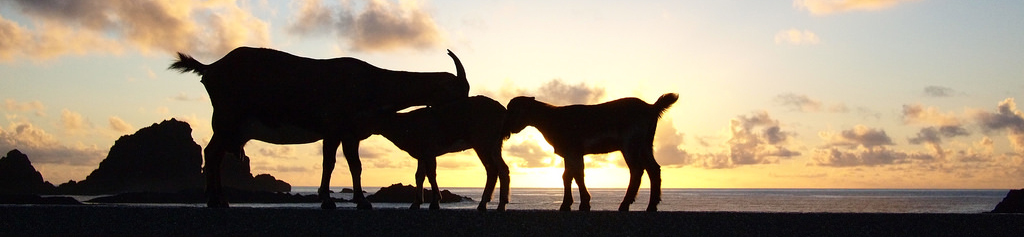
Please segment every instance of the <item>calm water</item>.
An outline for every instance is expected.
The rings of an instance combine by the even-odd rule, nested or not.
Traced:
[[[663,200],[659,207],[660,211],[715,211],[738,212],[788,212],[875,213],[977,213],[989,211],[1005,196],[1008,190],[945,190],[843,189],[663,189]],[[556,210],[561,203],[562,193],[561,188],[512,188],[509,210]],[[593,210],[617,210],[625,189],[589,189],[593,197],[591,204]],[[474,209],[480,198],[483,188],[447,188],[454,193],[473,198],[474,202],[466,202],[442,204],[442,208],[451,209]],[[285,207],[318,208],[319,204],[234,204],[238,206],[261,207]],[[640,211],[645,209],[649,198],[647,189],[641,189],[637,201],[631,206],[631,210]],[[373,203],[375,208],[408,208],[408,204]],[[316,187],[293,187],[293,193],[312,194],[316,192]],[[356,208],[353,203],[339,203],[339,208]],[[349,199],[351,194],[336,193],[335,196]],[[497,192],[490,205],[490,209],[495,209]],[[377,191],[380,187],[366,187],[367,192]],[[572,206],[575,211],[578,207],[578,202]],[[574,190],[574,195],[578,201],[578,195]],[[342,188],[332,188],[337,192]]]

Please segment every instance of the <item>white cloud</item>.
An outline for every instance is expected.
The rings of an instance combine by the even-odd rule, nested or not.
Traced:
[[[105,1],[52,1],[14,0],[5,5],[14,7],[30,21],[30,26],[23,26],[0,16],[0,35],[5,35],[0,41],[0,59],[9,60],[16,56],[22,55],[37,59],[47,59],[67,54],[104,53],[120,53],[127,45],[142,52],[159,51],[169,53],[179,51],[205,56],[221,56],[236,47],[244,45],[264,46],[269,44],[269,32],[267,24],[239,6],[236,1],[196,1],[123,0]]]
[[[825,15],[842,12],[851,11],[872,11],[890,8],[898,4],[905,2],[915,1],[917,0],[793,0],[793,6],[798,9],[807,11],[814,15]]]
[[[66,133],[71,134],[79,134],[85,131],[84,130],[92,128],[92,124],[79,113],[64,109],[61,113],[61,124]]]
[[[72,146],[67,146],[62,144],[50,134],[36,127],[30,123],[11,123],[7,129],[0,127],[0,149],[8,150],[17,149],[28,155],[33,163],[46,164],[92,165],[94,165],[105,156],[106,151],[100,149],[95,146],[78,145]]]
[[[1024,153],[1024,112],[1017,109],[1014,98],[1007,98],[998,104],[996,113],[984,112],[978,112],[973,116],[986,131],[993,131],[1006,130],[1008,134],[1007,136],[1013,146],[1018,153]]]
[[[39,101],[21,102],[11,99],[5,99],[4,103],[2,108],[7,111],[14,112],[32,112],[37,116],[46,116],[45,111],[46,107]]]
[[[130,133],[134,131],[135,130],[133,126],[120,118],[116,116],[112,116],[107,120],[109,120],[109,124],[111,129],[118,132],[123,133]]]
[[[790,30],[784,30],[777,32],[774,38],[776,44],[781,44],[785,43],[793,45],[814,44],[820,43],[819,37],[813,32],[806,30],[788,29]]]
[[[420,49],[431,48],[439,45],[444,42],[439,27],[419,3],[412,1],[402,1],[397,4],[382,0],[370,0],[361,12],[354,12],[354,6],[349,2],[344,2],[342,6],[330,6],[324,5],[319,1],[304,1],[292,21],[287,28],[289,33],[301,36],[315,36],[332,33],[343,39],[347,40],[350,48],[359,51],[370,51],[391,50],[401,48],[413,48]]]

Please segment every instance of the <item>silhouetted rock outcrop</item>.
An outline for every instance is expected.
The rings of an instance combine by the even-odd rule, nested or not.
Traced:
[[[375,193],[366,197],[370,202],[393,203],[413,203],[418,196],[416,187],[409,185],[403,185],[399,183],[387,187],[383,187]],[[472,201],[471,198],[454,194],[447,190],[442,190],[440,203],[445,203],[467,201]],[[429,203],[434,201],[429,189],[424,188],[420,191],[424,193],[424,202]]]
[[[994,213],[1024,213],[1024,188],[1019,190],[1010,190],[1001,202],[999,202],[991,212]]]
[[[38,195],[34,194],[0,194],[0,204],[50,204],[73,205],[83,204],[72,197],[42,197]]]
[[[48,194],[53,192],[55,188],[52,184],[43,180],[42,176],[32,165],[27,155],[15,149],[8,152],[5,157],[0,158],[0,194]]]
[[[201,147],[192,140],[190,124],[172,119],[141,129],[133,134],[123,136],[116,141],[107,156],[93,172],[84,180],[76,182],[72,181],[61,185],[57,188],[59,192],[71,194],[105,194],[139,192],[173,193],[189,189],[203,189],[205,185],[202,169],[203,160]],[[241,159],[225,159],[224,182],[226,186],[258,191],[289,192],[291,186],[268,175],[255,177],[250,173],[248,157]]]
[[[262,174],[254,176],[251,174],[250,163],[250,158],[244,155],[240,157],[234,156],[230,156],[224,159],[222,178],[222,182],[225,187],[254,191],[281,192],[290,192],[291,188],[290,184],[283,181],[279,180],[268,174]]]
[[[207,199],[204,189],[189,189],[173,193],[143,192],[124,193],[110,196],[96,198],[86,201],[94,203],[196,203],[206,203]],[[225,191],[228,202],[235,203],[320,203],[321,201],[316,194],[306,195],[268,192],[243,190],[231,188],[226,188]],[[339,198],[335,198],[335,202],[343,202],[346,200]]]
[[[191,129],[187,123],[171,119],[139,130],[133,134],[120,137],[111,148],[109,154],[86,179],[75,183],[70,182],[59,187],[61,191],[66,193],[97,194],[132,192],[174,192],[184,189],[202,187],[203,177],[201,171],[202,158],[200,146],[194,142],[191,136]]]

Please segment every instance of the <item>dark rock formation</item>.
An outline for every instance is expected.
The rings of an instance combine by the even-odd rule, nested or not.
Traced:
[[[283,181],[279,180],[268,174],[262,174],[254,176],[251,174],[250,163],[250,158],[244,155],[240,157],[234,156],[229,156],[224,159],[222,177],[222,181],[225,187],[235,188],[245,190],[256,191],[279,192],[290,192],[291,188],[290,184]]]
[[[191,136],[191,128],[187,123],[171,119],[139,130],[134,134],[122,136],[112,146],[108,155],[90,175],[85,180],[60,186],[61,191],[66,193],[87,194],[100,194],[130,192],[174,192],[184,189],[203,187],[203,178],[201,170],[202,158],[200,146],[194,142]]]
[[[387,187],[383,187],[375,193],[366,197],[370,202],[393,203],[413,203],[418,196],[416,187],[409,185],[403,185],[399,183]],[[471,198],[454,194],[447,190],[442,190],[440,203],[445,203],[467,201],[472,201]],[[423,192],[424,196],[424,203],[430,203],[433,199],[429,189],[424,188],[419,192]]]
[[[0,194],[0,204],[50,204],[73,205],[78,205],[83,204],[73,198],[69,197],[42,197],[38,195],[32,194]]]
[[[41,174],[34,168],[26,155],[15,149],[8,152],[5,157],[0,158],[0,194],[48,194],[53,192],[55,188],[51,183],[44,181]]]
[[[109,196],[96,198],[86,201],[93,203],[194,203],[192,204],[206,203],[207,200],[204,189],[190,189],[172,193],[144,192],[125,193]],[[231,188],[225,188],[225,192],[228,202],[235,203],[320,203],[321,201],[317,195],[307,195],[267,192],[243,190]],[[340,198],[335,198],[335,202],[345,202],[345,200]]]
[[[202,169],[203,160],[201,147],[192,140],[190,124],[172,119],[141,129],[133,134],[123,136],[116,141],[107,156],[93,172],[84,180],[76,182],[70,181],[57,187],[58,192],[70,194],[106,194],[136,192],[172,193],[188,189],[203,189],[205,185]],[[225,186],[248,190],[282,192],[290,192],[290,185],[265,174],[254,178],[250,172],[248,156],[241,159],[225,159],[223,180]]]
[[[341,191],[341,193],[354,193],[354,190],[351,188],[343,188]],[[368,193],[365,191],[366,190],[362,191],[363,194]]]
[[[1010,190],[1001,202],[999,202],[991,212],[994,213],[1024,213],[1024,188],[1019,190]]]

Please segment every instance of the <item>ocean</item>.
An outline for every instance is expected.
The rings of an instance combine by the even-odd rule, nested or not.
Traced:
[[[1009,190],[958,190],[936,189],[663,189],[662,202],[658,207],[660,211],[723,212],[787,212],[810,213],[979,213],[991,211]],[[562,188],[512,188],[509,210],[557,210],[562,201]],[[616,210],[625,192],[625,188],[591,188],[590,192],[592,196],[592,210]],[[444,188],[456,194],[469,197],[475,200],[456,203],[442,203],[442,209],[475,209],[482,194],[482,188]],[[319,208],[319,203],[307,203],[303,204],[232,204],[239,207],[270,207]],[[641,189],[636,201],[631,207],[631,211],[644,211],[649,199],[649,189]],[[373,203],[375,209],[401,209],[408,208],[409,204],[401,203]],[[293,187],[293,193],[308,194],[316,194],[316,187]],[[494,210],[497,202],[497,188],[494,197],[489,204],[489,209]],[[355,208],[354,203],[338,203],[340,208]],[[578,194],[574,188],[573,194],[576,201],[573,206],[573,211],[578,208]],[[334,193],[333,196],[350,199],[352,194]],[[380,187],[367,187],[363,189],[371,194]],[[341,187],[331,188],[338,193]]]

